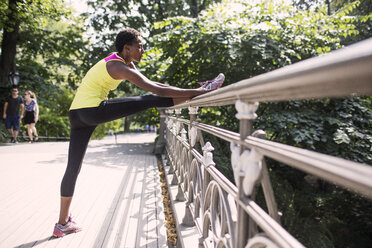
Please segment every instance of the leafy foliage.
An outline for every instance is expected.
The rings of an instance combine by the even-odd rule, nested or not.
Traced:
[[[60,1],[52,0],[35,1],[29,0],[24,0],[22,1],[1,1],[0,6],[0,29],[8,29],[12,26],[11,23],[18,20],[22,25],[24,29],[30,29],[35,30],[39,28],[44,26],[50,20],[60,20],[62,16],[71,13],[68,11],[64,11],[65,7]],[[9,19],[8,15],[11,10],[8,5],[10,3],[14,3],[16,11],[14,19]]]
[[[69,120],[68,116],[63,116],[61,117],[50,114],[41,114],[40,116],[40,120],[36,125],[37,131],[38,129],[38,134],[42,136],[57,137],[69,137],[70,133],[70,131],[69,126],[70,128]],[[26,130],[26,128],[24,125],[23,129]],[[24,132],[24,135],[26,135],[27,132]]]
[[[22,53],[22,63],[20,63],[19,70],[22,76],[21,77],[20,85],[29,88],[37,93],[43,104],[48,105],[53,108],[53,102],[60,92],[60,87],[74,85],[80,80],[83,74],[83,70],[80,66],[82,62],[80,59],[82,49],[86,44],[82,37],[82,28],[77,20],[77,24],[71,24],[61,21],[57,22],[50,19],[45,27],[35,30],[25,30],[20,41],[20,49]]]
[[[264,104],[259,110],[258,114],[259,116],[255,123],[256,127],[267,131],[269,139],[295,146],[314,150],[358,162],[372,164],[372,158],[370,153],[368,152],[372,144],[372,131],[370,127],[370,123],[372,118],[371,105],[371,98],[355,98],[351,99],[329,99],[320,101],[294,101],[286,103],[278,103]]]
[[[42,134],[48,133],[52,136],[69,136],[68,110],[72,99],[72,93],[67,89],[80,81],[85,69],[81,67],[82,61],[83,50],[87,43],[83,38],[83,19],[74,17],[69,9],[60,1],[51,0],[39,1],[18,1],[15,13],[15,19],[20,22],[19,38],[17,42],[17,54],[15,62],[17,65],[17,70],[20,74],[20,94],[26,90],[31,90],[36,93],[41,111],[40,112],[40,122],[37,126]],[[14,21],[5,18],[10,10],[5,2],[0,3],[0,16],[2,16],[0,23],[0,28],[5,29],[9,27],[9,22]],[[10,94],[9,88],[1,88],[0,96],[2,108],[5,97]],[[9,135],[5,131],[4,136]],[[67,99],[62,100],[63,96]]]
[[[291,6],[275,2],[251,4],[241,1],[223,1],[222,5],[217,3],[201,13],[197,19],[186,17],[174,17],[155,24],[153,29],[160,33],[150,38],[148,43],[149,49],[144,60],[140,65],[148,75],[154,75],[153,79],[181,87],[196,87],[195,82],[215,77],[217,71],[226,74],[226,85],[288,65],[304,59],[320,55],[342,47],[343,42],[351,37],[354,41],[360,39],[356,25],[363,17],[355,18],[347,15],[356,5],[350,5],[329,16],[325,7],[319,6],[317,10],[306,10],[300,12]],[[267,133],[268,138],[279,142],[333,155],[360,162],[371,163],[370,149],[371,145],[371,98],[354,98],[352,99],[336,99],[296,101],[282,103],[261,103],[258,112],[259,118],[254,122],[255,129],[264,129]],[[359,247],[370,242],[370,232],[359,226],[371,225],[370,216],[359,218],[362,209],[371,209],[370,203],[358,196],[274,161],[268,161],[269,167],[280,209],[283,213],[283,223],[286,228],[308,247],[344,247],[347,242],[350,247]],[[204,122],[235,131],[238,129],[233,106],[218,108],[202,108],[198,117]],[[229,161],[229,147],[223,142],[206,134],[205,140],[211,141],[215,148],[214,158],[221,171],[230,178],[232,174]],[[345,236],[360,239],[352,244],[346,240]],[[266,205],[260,193],[258,199],[261,205]],[[350,200],[355,205],[347,204]],[[347,216],[343,208],[347,208]]]

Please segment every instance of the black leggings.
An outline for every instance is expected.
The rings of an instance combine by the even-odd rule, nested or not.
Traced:
[[[61,184],[61,196],[68,197],[73,196],[76,180],[81,168],[82,163],[88,144],[90,138],[97,125],[124,117],[152,107],[166,107],[173,106],[173,99],[171,98],[160,97],[156,95],[145,95],[145,96],[118,98],[104,101],[97,107],[87,108],[72,110],[69,113],[71,128],[68,159],[67,167]]]

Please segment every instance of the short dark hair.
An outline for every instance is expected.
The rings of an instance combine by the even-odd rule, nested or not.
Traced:
[[[132,45],[134,40],[135,41],[138,40],[138,39],[141,35],[141,33],[135,29],[131,28],[126,28],[118,33],[116,37],[115,44],[115,45],[117,52],[121,52],[125,44],[126,45]]]

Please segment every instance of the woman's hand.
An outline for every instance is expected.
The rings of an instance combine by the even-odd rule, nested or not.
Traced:
[[[208,89],[207,90],[204,86],[200,86],[202,87],[197,88],[197,90],[200,94],[198,95],[201,95],[212,91],[214,90]]]
[[[206,90],[205,85],[202,86],[196,89],[197,95],[196,95],[192,97],[191,98],[207,93],[213,91],[213,89],[207,89]]]

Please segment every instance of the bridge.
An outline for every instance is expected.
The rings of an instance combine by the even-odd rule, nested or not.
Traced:
[[[58,211],[58,193],[59,181],[65,168],[67,147],[67,142],[0,147],[1,170],[0,177],[0,197],[5,204],[0,204],[0,218],[6,221],[1,224],[0,247],[94,247],[161,247],[172,246],[167,240],[160,185],[158,165],[163,165],[177,230],[177,247],[305,247],[281,225],[281,215],[278,209],[266,162],[269,158],[354,192],[368,199],[372,199],[372,166],[270,141],[265,139],[265,130],[253,130],[252,121],[257,117],[256,110],[261,102],[270,102],[372,95],[372,40],[367,40],[332,53],[297,63],[265,74],[238,82],[168,109],[161,109],[160,134],[154,149],[161,159],[157,160],[150,147],[154,136],[120,137],[115,141],[113,137],[91,142],[78,183],[76,197],[72,210],[78,220],[86,229],[82,232],[56,240],[50,237]],[[198,121],[198,111],[204,107],[214,107],[234,105],[237,111],[236,121],[239,125],[239,133]],[[234,174],[235,185],[216,169],[213,153],[213,142],[205,142],[204,134],[212,135],[229,143],[231,151],[231,164]],[[267,206],[267,212],[256,203],[256,185],[261,185]]]
[[[163,133],[158,142],[158,152],[165,148],[165,161],[170,167],[169,171],[172,175],[170,184],[175,185],[174,196],[175,202],[184,202],[175,215],[180,215],[177,222],[179,226],[193,226],[198,237],[194,244],[206,247],[305,247],[282,227],[278,210],[266,162],[268,158],[274,160],[371,199],[372,195],[372,166],[367,165],[267,140],[265,140],[265,130],[253,130],[253,121],[257,116],[256,111],[260,102],[267,102],[348,97],[360,95],[370,96],[372,92],[372,39],[370,39],[323,56],[310,59],[261,75],[241,81],[205,95],[197,97],[191,101],[162,111],[160,128]],[[198,119],[198,109],[207,106],[225,106],[234,104],[237,112],[235,121],[239,123],[239,133],[202,123]],[[216,169],[213,154],[214,148],[212,143],[204,141],[204,134],[212,135],[230,143],[232,168],[236,185],[232,183]],[[267,206],[267,212],[255,202],[256,185],[261,185]],[[180,232],[180,242],[190,234]],[[184,108],[189,113],[181,115]]]

